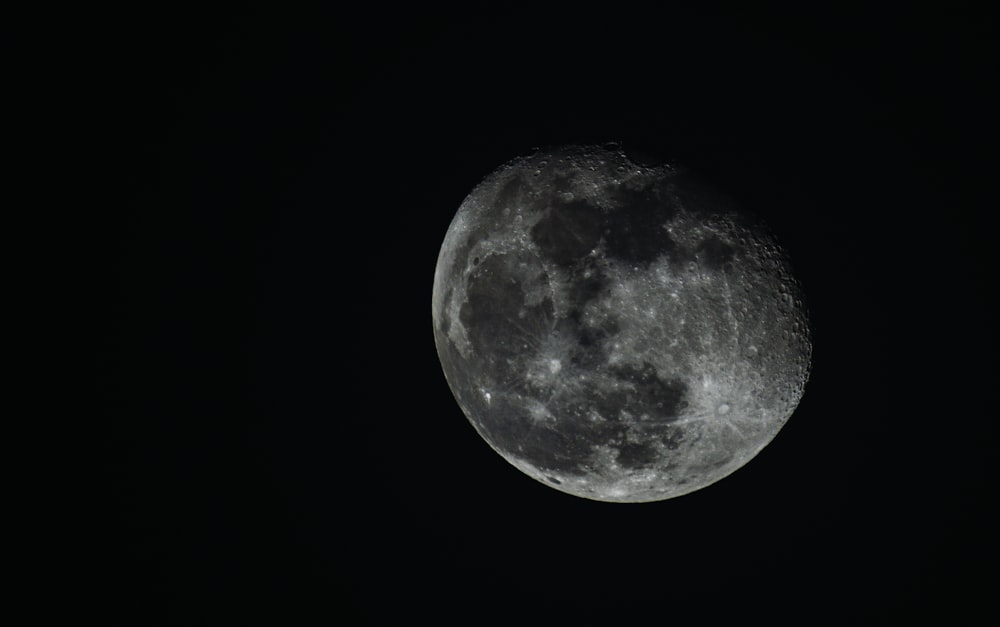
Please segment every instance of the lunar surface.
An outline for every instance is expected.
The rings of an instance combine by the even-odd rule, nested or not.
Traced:
[[[615,502],[649,502],[676,497],[705,487],[740,469],[772,440],[796,408],[808,379],[812,343],[799,285],[791,274],[787,256],[763,223],[736,210],[732,203],[670,165],[641,166],[616,147],[582,147],[544,151],[513,160],[492,173],[470,193],[458,210],[441,245],[433,283],[432,314],[436,346],[447,382],[468,420],[494,450],[527,475],[555,489],[584,498]]]

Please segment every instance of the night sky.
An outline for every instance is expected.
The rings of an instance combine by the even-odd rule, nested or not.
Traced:
[[[728,12],[628,9],[618,2],[579,13],[480,3],[463,12],[377,7],[364,11],[135,12],[103,17],[77,53],[88,59],[87,95],[112,156],[116,182],[99,214],[103,286],[92,293],[101,318],[98,364],[102,444],[93,459],[105,474],[90,514],[99,521],[100,589],[89,600],[109,625],[523,625],[760,623],[769,625],[960,624],[995,610],[997,552],[995,234],[997,23],[993,16],[960,9],[882,11],[741,9]],[[512,468],[477,435],[452,398],[438,361],[431,328],[431,284],[440,243],[460,202],[487,173],[533,147],[609,140],[687,167],[766,219],[788,251],[806,296],[814,331],[813,371],[799,408],[773,442],[739,472],[699,492],[659,503],[624,505],[586,501],[545,487]]]

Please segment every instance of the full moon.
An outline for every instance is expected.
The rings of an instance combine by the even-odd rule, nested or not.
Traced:
[[[766,225],[675,166],[637,164],[617,146],[571,146],[518,157],[487,176],[464,200],[449,227],[439,252],[432,290],[433,333],[443,372],[460,408],[482,438],[513,466],[549,487],[580,497],[608,502],[645,502],[669,499],[704,488],[741,468],[772,440],[797,407],[809,374],[812,350],[807,311],[786,254]]]

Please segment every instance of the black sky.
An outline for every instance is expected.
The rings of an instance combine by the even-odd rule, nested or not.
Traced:
[[[99,545],[108,581],[91,601],[113,621],[131,625],[616,624],[753,621],[763,624],[959,624],[995,607],[996,347],[993,240],[997,35],[994,17],[962,8],[868,12],[840,9],[640,10],[613,4],[580,13],[482,3],[464,13],[383,7],[362,11],[135,12],[106,17],[81,49],[90,72],[82,81],[113,153],[117,204],[99,215],[107,287],[93,292],[103,319],[98,375],[108,437],[98,458],[109,479],[94,507],[107,538]],[[807,296],[814,328],[814,371],[798,410],[776,439],[750,464],[714,486],[676,500],[632,506],[590,502],[554,491],[522,475],[487,447],[460,413],[440,370],[431,333],[430,290],[438,248],[456,208],[484,174],[536,146],[612,139],[690,167],[765,218],[788,249]]]

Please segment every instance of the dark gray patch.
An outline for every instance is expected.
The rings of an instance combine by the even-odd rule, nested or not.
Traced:
[[[499,370],[511,370],[506,360],[525,354],[524,346],[533,347],[548,333],[552,326],[553,308],[550,298],[530,307],[524,305],[524,288],[521,282],[510,274],[505,254],[488,257],[472,270],[469,277],[466,295],[467,300],[461,305],[459,316],[474,350],[479,351],[491,362],[493,368]]]
[[[612,423],[594,422],[587,418],[586,403],[564,405],[555,422],[538,422],[528,416],[525,408],[510,404],[500,408],[495,401],[481,423],[482,431],[489,442],[500,450],[525,460],[543,471],[571,474],[577,476],[586,472],[586,466],[593,461],[595,446],[624,443],[624,427]]]
[[[552,206],[544,217],[531,229],[530,236],[544,257],[563,267],[570,267],[589,253],[599,243],[601,235],[601,210],[585,201],[573,201],[568,203],[557,203]]]
[[[502,212],[505,208],[509,208],[515,206],[519,195],[525,184],[519,176],[515,176],[507,182],[495,196],[494,207],[497,212]]]
[[[514,448],[520,456],[539,468],[573,474],[582,474],[581,463],[593,456],[593,442],[562,423],[556,428],[541,427],[531,424],[531,418],[524,418],[529,424]]]
[[[625,468],[634,469],[646,468],[652,465],[657,459],[657,454],[655,449],[651,444],[639,442],[640,443],[627,443],[621,446],[615,460]]]
[[[546,479],[550,482],[557,485],[561,485],[561,481],[555,478],[550,476],[546,476]]]
[[[647,415],[652,422],[669,422],[677,420],[683,405],[688,387],[682,380],[676,379],[665,380],[660,378],[651,364],[645,362],[640,369],[630,366],[617,366],[612,369],[613,374],[628,385],[631,391],[627,395],[627,410],[635,416]]]
[[[444,373],[454,396],[461,404],[467,400],[465,391],[469,389],[471,384],[472,372],[467,366],[467,362],[449,338],[444,333],[437,333],[435,337],[437,349]]]
[[[628,397],[626,391],[610,389],[602,391],[595,387],[589,387],[581,391],[577,410],[581,417],[588,419],[591,413],[595,413],[607,421],[616,422],[620,421],[622,409],[626,407],[628,402]],[[624,430],[618,426],[604,432],[603,436],[610,439],[619,439],[624,437]]]
[[[720,458],[706,463],[693,463],[690,465],[693,469],[701,471],[713,471],[721,468],[730,462],[733,458],[733,453],[727,453]]]
[[[588,258],[582,262],[582,267],[571,274],[569,282],[568,299],[569,311],[568,315],[577,320],[581,317],[583,308],[590,302],[598,298],[607,288],[607,279],[603,271],[597,267],[593,260]]]
[[[661,196],[653,187],[637,191],[620,188],[613,196],[621,208],[608,215],[605,221],[603,234],[609,256],[632,263],[641,264],[648,264],[662,255],[671,255],[678,247],[663,226],[677,214],[677,208],[668,196]]]
[[[440,316],[438,317],[439,327],[442,338],[446,338],[451,326],[451,319],[447,312],[447,308],[443,308]],[[445,307],[450,302],[453,292],[453,288],[449,285],[445,290],[441,302],[445,304]]]
[[[589,327],[571,318],[559,319],[556,330],[574,339],[569,355],[570,363],[577,367],[587,370],[592,370],[607,362],[608,354],[604,347],[604,339],[616,333],[618,329],[612,322],[600,327]]]
[[[609,319],[602,321],[598,326],[581,326],[578,333],[578,337],[580,346],[588,350],[595,349],[604,340],[620,332],[620,327],[617,321]],[[600,351],[600,355],[606,358],[607,354],[603,351]]]
[[[684,432],[678,427],[675,426],[670,428],[666,434],[661,439],[661,441],[666,448],[672,451],[678,449],[684,438]]]
[[[615,323],[609,320],[604,322],[599,326],[588,326],[584,321],[584,311],[587,304],[599,298],[607,290],[607,278],[601,269],[596,266],[592,259],[587,258],[572,271],[567,292],[567,311],[564,317],[557,320],[555,333],[562,334],[575,340],[572,344],[570,359],[574,365],[589,369],[606,362],[607,354],[601,346],[602,340],[620,331]]]
[[[552,188],[556,193],[563,193],[571,191],[573,183],[577,177],[577,172],[562,172],[558,173],[553,177]]]
[[[700,242],[697,247],[696,252],[698,258],[702,265],[711,270],[719,270],[725,268],[730,267],[735,253],[734,249],[728,244],[724,242],[716,236],[712,235]]]

